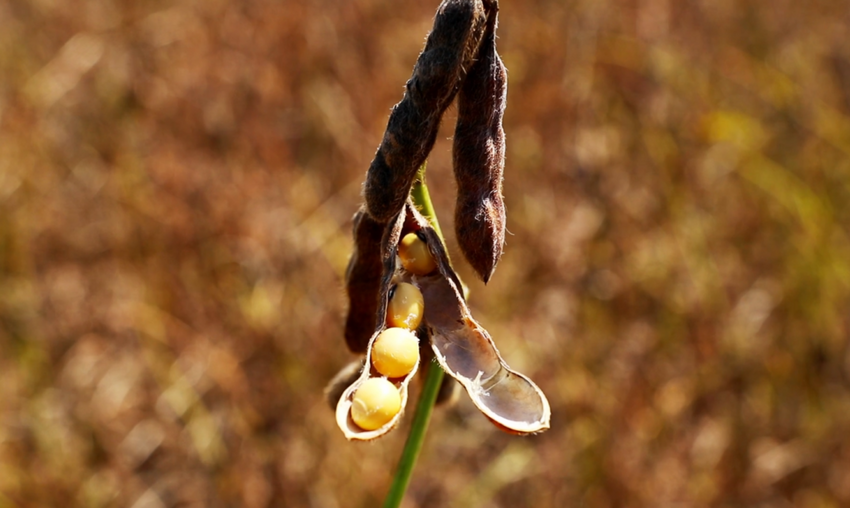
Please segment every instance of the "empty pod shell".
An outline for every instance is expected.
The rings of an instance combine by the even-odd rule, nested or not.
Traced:
[[[438,271],[431,275],[418,278],[417,283],[424,296],[424,321],[428,327],[431,344],[435,357],[447,374],[456,379],[466,390],[471,400],[482,413],[503,430],[514,433],[523,434],[540,432],[549,428],[551,412],[548,400],[538,386],[524,375],[510,368],[503,359],[489,334],[472,316],[462,296],[460,281],[451,267],[446,252],[437,234],[426,220],[409,204],[408,215],[420,228],[437,263]]]

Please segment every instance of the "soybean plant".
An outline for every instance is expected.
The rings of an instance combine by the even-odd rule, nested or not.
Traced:
[[[549,428],[550,410],[545,394],[528,378],[507,366],[490,335],[472,316],[465,300],[462,283],[450,263],[424,181],[424,163],[433,147],[443,112],[458,97],[458,120],[454,136],[453,163],[458,192],[455,214],[456,236],[464,256],[485,283],[491,279],[503,250],[506,215],[502,194],[505,142],[502,120],[506,105],[507,73],[496,49],[498,0],[443,0],[436,13],[433,28],[415,65],[402,100],[393,107],[383,139],[368,170],[363,188],[364,204],[353,218],[354,249],[345,277],[349,305],[344,337],[350,351],[363,356],[339,372],[325,392],[336,413],[336,421],[347,440],[368,441],[381,437],[397,426],[405,411],[409,385],[425,359],[427,376],[406,447],[385,507],[398,506],[410,476],[432,408],[440,387],[455,386],[452,379],[462,386],[483,415],[501,429],[514,434],[538,433]]]

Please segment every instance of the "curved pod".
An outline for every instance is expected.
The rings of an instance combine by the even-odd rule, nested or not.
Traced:
[[[549,428],[551,411],[548,401],[540,388],[526,376],[510,368],[503,359],[490,335],[472,316],[462,295],[460,282],[449,263],[448,257],[436,233],[414,207],[407,205],[410,220],[418,225],[437,263],[438,271],[431,275],[416,279],[425,301],[424,321],[428,326],[432,349],[437,360],[445,371],[465,388],[472,401],[480,411],[502,430],[519,434],[538,433]]]
[[[464,256],[482,280],[487,283],[491,277],[502,254],[505,238],[506,212],[502,192],[505,157],[505,134],[502,123],[507,97],[507,75],[505,67],[496,50],[496,32],[498,6],[489,10],[485,34],[476,61],[471,67],[458,94],[458,118],[453,141],[453,168],[458,190],[455,212],[455,227],[458,244]]]
[[[436,13],[432,30],[408,80],[402,100],[392,108],[383,139],[367,172],[363,188],[363,194],[368,212],[375,220],[383,223],[388,222],[402,210],[419,167],[424,163],[436,141],[442,116],[456,95],[467,68],[471,65],[478,51],[485,28],[486,14],[481,0],[443,0]]]
[[[404,413],[408,397],[408,385],[418,370],[422,357],[416,361],[411,371],[403,377],[389,379],[400,392],[400,411],[381,427],[373,430],[366,430],[357,425],[351,417],[351,411],[354,393],[369,379],[383,377],[375,368],[372,359],[372,349],[378,336],[387,328],[386,319],[391,289],[394,283],[406,277],[396,261],[397,247],[406,215],[403,209],[395,219],[385,226],[380,243],[380,261],[382,265],[377,302],[375,313],[367,317],[375,323],[374,331],[366,343],[365,359],[355,380],[342,393],[336,405],[336,422],[348,440],[372,440],[385,434],[397,425]],[[421,333],[417,335],[421,341]]]

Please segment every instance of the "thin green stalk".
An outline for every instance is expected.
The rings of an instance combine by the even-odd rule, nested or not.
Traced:
[[[383,508],[395,508],[399,507],[404,496],[425,437],[431,415],[444,374],[443,369],[435,361],[428,364],[427,376],[415,412],[411,428],[390,489],[384,503]]]
[[[437,218],[434,209],[427,186],[425,182],[425,173],[426,165],[425,164],[419,169],[416,180],[415,180],[410,193],[413,202],[423,216],[428,219],[437,233],[441,241],[446,244]]]
[[[384,503],[383,508],[395,508],[399,507],[410,481],[412,473],[422,447],[432,412],[444,374],[443,369],[435,362],[429,362],[426,379],[416,408],[411,428],[390,489]],[[412,200],[424,217],[428,219],[437,233],[441,241],[444,241],[425,182],[425,165],[423,164],[411,191]]]

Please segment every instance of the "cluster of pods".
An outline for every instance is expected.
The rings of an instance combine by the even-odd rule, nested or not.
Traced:
[[[364,186],[365,204],[353,219],[354,249],[346,274],[346,290],[350,301],[344,334],[349,350],[365,357],[342,370],[329,385],[327,396],[336,409],[336,420],[345,437],[354,440],[370,440],[382,436],[397,425],[406,407],[409,385],[424,359],[435,359],[448,375],[443,386],[455,386],[451,377],[462,386],[478,409],[500,429],[517,434],[537,433],[549,428],[550,410],[546,397],[531,380],[507,366],[487,331],[472,317],[439,235],[408,198],[417,172],[433,148],[443,111],[458,97],[458,121],[454,138],[453,161],[458,190],[455,218],[457,240],[465,257],[485,283],[490,279],[503,250],[505,211],[501,193],[504,162],[504,134],[502,120],[506,97],[506,71],[496,51],[497,0],[442,0],[433,26],[402,99],[392,110],[386,132],[368,172]]]
[[[472,316],[463,297],[460,281],[451,266],[440,237],[409,200],[394,219],[385,225],[376,222],[362,209],[354,218],[355,251],[348,268],[346,280],[350,306],[345,336],[352,351],[365,354],[365,358],[342,371],[332,383],[328,396],[336,408],[336,420],[344,435],[351,440],[370,440],[382,436],[398,424],[407,402],[409,384],[418,370],[422,358],[434,358],[451,378],[460,383],[479,410],[501,429],[518,434],[536,433],[549,428],[550,410],[548,401],[540,389],[527,377],[511,369],[503,359],[489,334]],[[374,318],[370,325],[362,317],[368,313]],[[358,249],[359,245],[368,245],[366,250]]]
[[[433,28],[417,61],[402,100],[393,107],[383,139],[366,175],[364,195],[367,212],[377,221],[386,223],[402,209],[418,170],[434,146],[442,115],[456,97],[459,113],[453,141],[453,168],[458,191],[455,212],[455,226],[458,243],[465,257],[485,283],[489,280],[502,254],[505,234],[505,210],[502,194],[505,142],[502,120],[506,105],[507,81],[506,69],[496,50],[496,32],[498,16],[498,0],[444,0],[438,9]]]

